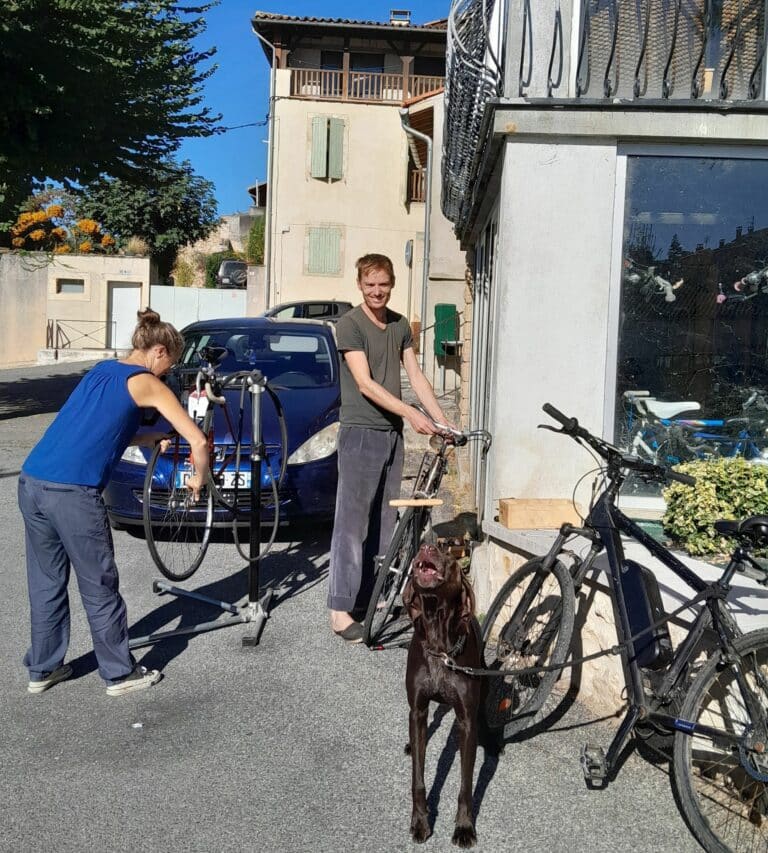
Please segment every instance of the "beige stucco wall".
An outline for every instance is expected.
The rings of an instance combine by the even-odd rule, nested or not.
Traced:
[[[47,267],[46,311],[48,320],[58,320],[67,323],[70,338],[87,334],[88,338],[80,344],[90,347],[107,344],[107,326],[109,319],[109,282],[139,283],[141,287],[140,306],[149,305],[150,299],[151,269],[149,258],[136,257],[68,255],[55,258]],[[84,292],[80,294],[57,294],[57,282],[58,278],[75,278],[84,280]]]
[[[4,367],[35,361],[39,349],[45,345],[46,335],[46,312],[47,266],[32,258],[14,253],[0,253],[0,366]]]
[[[315,101],[290,98],[290,69],[277,71],[276,104],[271,237],[272,267],[270,304],[309,298],[332,298],[360,302],[353,262],[367,252],[381,252],[393,260],[397,282],[390,306],[413,319],[420,318],[424,244],[425,204],[406,205],[407,138],[401,124],[397,105]],[[345,120],[343,179],[332,182],[311,178],[311,122],[314,115],[334,116]],[[432,257],[441,259],[435,270],[441,279],[463,279],[464,265],[449,224],[439,211],[439,140],[434,164],[433,209],[431,229]],[[320,276],[305,274],[308,227],[334,225],[341,228],[341,274]],[[405,266],[405,245],[410,238],[414,241],[413,265],[410,270]],[[442,111],[439,103],[434,122],[442,128]],[[409,277],[412,297],[408,306]]]
[[[1,253],[0,258],[0,366],[37,361],[39,351],[47,347],[46,326],[60,320],[64,332],[59,343],[68,338],[73,349],[104,347],[109,319],[109,283],[137,283],[140,287],[140,306],[149,305],[150,284],[154,283],[154,274],[149,259],[136,257],[67,255],[53,258],[44,253]],[[84,283],[84,292],[75,294],[57,293],[57,279],[81,279]]]

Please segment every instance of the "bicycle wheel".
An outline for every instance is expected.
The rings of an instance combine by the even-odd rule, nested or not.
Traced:
[[[676,732],[674,746],[674,780],[681,810],[692,832],[707,851],[766,851],[768,847],[768,752],[765,747],[768,718],[768,630],[762,629],[745,635],[734,641],[737,661],[753,699],[753,714],[749,711],[731,666],[723,666],[719,655],[708,661],[687,692],[681,712],[681,719],[721,731],[723,735]],[[743,737],[752,739],[754,744],[733,742]]]
[[[160,572],[171,581],[179,581],[189,578],[201,564],[208,546],[213,518],[213,500],[212,489],[208,487],[198,501],[194,501],[190,492],[183,484],[189,471],[188,458],[190,450],[176,437],[166,452],[162,453],[160,445],[156,447],[149,462],[145,478],[143,496],[143,516],[146,539],[152,558]]]
[[[550,573],[543,570],[543,558],[535,558],[525,563],[509,578],[494,599],[483,622],[482,631],[484,666],[489,669],[510,670],[564,663],[568,655],[575,617],[575,596],[572,579],[566,567],[559,561],[555,562]],[[550,672],[488,679],[485,707],[486,721],[491,731],[503,730],[504,739],[517,735],[538,722],[537,714],[545,703],[562,672],[555,670]]]
[[[378,639],[392,612],[398,597],[402,592],[409,574],[412,561],[415,557],[428,514],[424,508],[408,507],[400,518],[387,551],[380,564],[363,625],[363,640],[368,646]]]

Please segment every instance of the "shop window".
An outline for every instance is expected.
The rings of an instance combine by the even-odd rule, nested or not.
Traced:
[[[85,282],[83,279],[65,278],[56,278],[56,293],[60,294],[83,295],[85,291]]]
[[[343,119],[325,116],[313,116],[312,121],[311,144],[311,177],[330,181],[339,180],[343,177],[344,143],[344,136],[345,124]]]
[[[615,440],[629,450],[666,466],[691,459],[734,456],[760,461],[767,453],[768,401],[768,160],[701,157],[628,156],[623,246],[623,260],[617,370]]]
[[[340,275],[342,266],[341,259],[341,229],[336,226],[323,226],[307,228],[307,250],[305,270],[307,275]]]

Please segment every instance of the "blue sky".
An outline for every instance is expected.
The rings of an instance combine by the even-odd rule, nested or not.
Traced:
[[[349,0],[331,0],[326,4],[286,0],[280,3],[261,3],[257,0],[221,0],[220,5],[207,12],[207,28],[196,46],[201,48],[218,47],[215,61],[219,67],[205,85],[205,101],[213,112],[223,114],[222,125],[229,128],[265,121],[268,108],[269,66],[258,39],[252,32],[250,21],[256,9],[287,15],[388,21],[391,8],[412,9],[412,23],[419,24],[447,16],[450,5],[449,0],[421,0],[417,3],[372,2],[365,5]],[[204,139],[186,140],[179,152],[179,159],[189,159],[196,173],[215,183],[220,215],[247,210],[251,201],[246,188],[266,177],[267,128],[250,126],[230,130],[224,134]]]

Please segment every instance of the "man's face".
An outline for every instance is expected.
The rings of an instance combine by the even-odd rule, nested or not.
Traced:
[[[388,304],[391,295],[392,283],[389,275],[385,270],[379,269],[371,269],[363,273],[358,282],[358,286],[363,296],[364,303],[373,311],[380,310]]]

